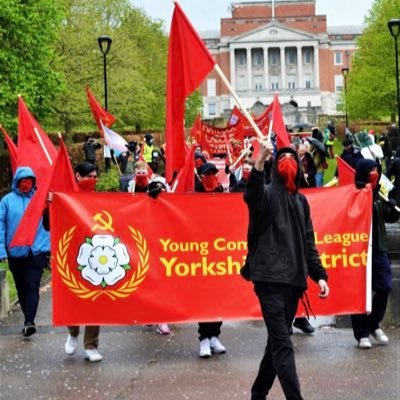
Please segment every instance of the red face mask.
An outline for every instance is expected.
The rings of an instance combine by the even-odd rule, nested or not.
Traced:
[[[215,190],[218,186],[218,180],[216,176],[214,175],[207,175],[203,177],[202,177],[201,181],[204,187],[207,192],[211,192]]]
[[[147,174],[139,174],[141,175],[136,175],[135,180],[137,186],[142,188],[147,186],[149,182]]]
[[[286,157],[278,161],[278,165],[277,167],[278,171],[284,182],[286,188],[290,193],[294,193],[297,189],[296,182],[295,182],[298,169],[297,162],[293,159],[289,157]]]
[[[195,161],[195,165],[196,169],[199,169],[204,163],[202,159],[201,158],[197,158]]]
[[[33,187],[33,180],[30,178],[23,178],[18,181],[18,185],[17,186],[20,192],[24,193],[28,193]]]
[[[246,181],[248,181],[251,171],[252,170],[244,170],[242,174],[242,178]]]
[[[377,188],[379,181],[379,175],[378,171],[371,171],[369,174],[369,182],[371,185],[373,190],[375,190]]]
[[[81,179],[77,182],[79,187],[81,191],[90,192],[91,192],[95,191],[96,183],[97,182],[96,178],[92,177],[88,178],[83,178]]]

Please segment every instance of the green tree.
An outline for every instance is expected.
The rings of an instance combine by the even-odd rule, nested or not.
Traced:
[[[107,56],[108,102],[108,110],[117,117],[117,127],[128,126],[139,126],[149,128],[161,128],[164,123],[164,110],[167,39],[161,23],[150,19],[143,12],[136,8],[127,0],[64,0],[65,15],[57,48],[58,60],[55,68],[64,75],[66,82],[66,91],[58,100],[54,108],[56,113],[66,130],[70,130],[72,126],[79,127],[88,126],[96,129],[86,99],[85,86],[89,85],[100,102],[104,104],[103,67],[103,58],[97,43],[98,36],[106,34],[113,39],[110,51]]]
[[[12,132],[16,132],[17,118],[17,95],[21,94],[31,111],[40,119],[46,116],[51,110],[51,106],[55,97],[63,87],[63,82],[60,75],[53,70],[52,66],[54,59],[54,44],[58,35],[58,29],[62,16],[62,11],[57,2],[52,0],[37,0],[33,1],[11,0],[0,0],[0,88],[0,123]]]
[[[396,88],[394,42],[387,25],[389,19],[400,16],[400,0],[375,0],[365,20],[365,28],[357,43],[357,51],[353,60],[353,67],[348,76],[348,109],[351,119],[377,119],[395,114],[396,106]]]
[[[197,90],[191,94],[186,100],[185,111],[185,127],[191,127],[193,124],[198,114],[201,113],[203,106],[203,99],[199,90]]]

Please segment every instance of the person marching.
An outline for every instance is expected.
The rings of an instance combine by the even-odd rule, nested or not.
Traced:
[[[268,333],[267,346],[256,378],[251,389],[251,400],[265,400],[277,375],[283,389],[286,399],[302,400],[295,362],[293,347],[289,333],[299,302],[307,288],[308,275],[320,288],[319,296],[325,299],[328,295],[327,274],[322,266],[316,246],[309,205],[305,196],[298,192],[300,177],[300,163],[295,151],[290,148],[281,148],[277,153],[272,166],[271,183],[265,187],[264,164],[270,157],[272,152],[272,145],[265,139],[260,142],[260,151],[248,181],[244,198],[249,210],[248,247],[249,251],[243,272],[244,276],[254,284],[254,290],[259,300],[261,309]]]

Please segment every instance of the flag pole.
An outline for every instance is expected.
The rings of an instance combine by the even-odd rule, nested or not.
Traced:
[[[228,80],[221,69],[218,64],[214,64],[214,69],[220,77],[226,86],[236,102],[242,112],[250,124],[257,134],[258,138],[260,139],[264,139],[264,136],[245,107]]]
[[[240,155],[232,165],[232,167],[236,167],[236,166],[242,159],[243,158],[245,157],[250,150],[252,146],[252,144],[249,145],[249,146],[242,151]]]
[[[44,144],[42,139],[36,127],[34,127],[34,131],[41,146],[45,154],[47,159],[48,159],[50,165],[54,164],[49,154],[47,149]]]

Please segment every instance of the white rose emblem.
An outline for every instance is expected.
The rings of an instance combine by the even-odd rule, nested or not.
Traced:
[[[114,238],[110,235],[95,235],[91,238],[86,237],[86,243],[82,244],[79,249],[77,258],[78,268],[81,272],[83,278],[95,286],[101,286],[104,288],[107,286],[112,286],[125,277],[127,270],[132,268],[129,266],[130,258],[126,246],[119,242],[119,238]]]

